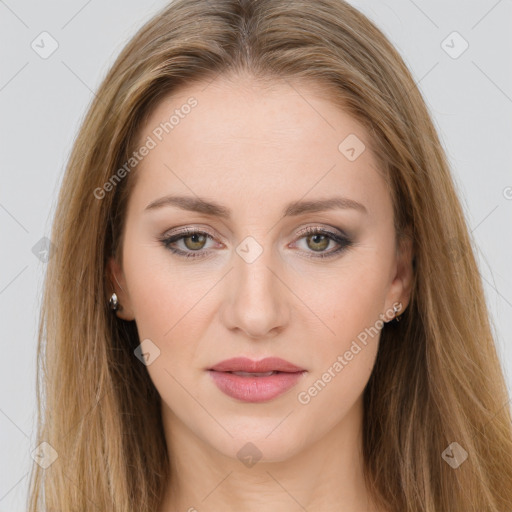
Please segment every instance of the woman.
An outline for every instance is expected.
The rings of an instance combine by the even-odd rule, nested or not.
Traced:
[[[63,181],[51,237],[58,250],[49,263],[41,321],[39,355],[44,378],[40,396],[38,437],[43,462],[34,465],[29,510],[91,510],[163,512],[236,510],[323,511],[507,511],[512,509],[512,425],[506,387],[494,344],[477,265],[445,155],[421,95],[397,51],[367,18],[342,0],[295,1],[176,0],[146,24],[125,47],[102,84],[79,133]]]

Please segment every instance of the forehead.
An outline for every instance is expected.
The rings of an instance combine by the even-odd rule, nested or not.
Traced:
[[[230,196],[234,199],[284,196],[288,199],[296,199],[310,193],[316,197],[333,193],[333,188],[338,189],[360,201],[370,201],[372,194],[381,193],[384,183],[371,149],[371,142],[367,132],[359,122],[333,103],[327,90],[315,83],[285,80],[261,83],[246,77],[221,77],[210,83],[204,82],[181,87],[158,103],[141,129],[139,135],[139,146],[148,143],[153,147],[137,166],[138,196],[143,195],[147,199],[159,192],[177,192],[203,196]]]

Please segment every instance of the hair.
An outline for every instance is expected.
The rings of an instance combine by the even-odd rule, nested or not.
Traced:
[[[160,409],[160,397],[144,365],[135,360],[133,351],[140,343],[135,322],[120,320],[107,306],[112,290],[107,270],[108,258],[120,254],[127,201],[137,176],[133,170],[100,199],[95,194],[134,153],[142,124],[162,98],[181,87],[222,76],[248,76],[262,84],[291,79],[323,86],[334,103],[368,129],[372,149],[388,181],[393,202],[397,240],[413,239],[413,283],[409,306],[398,322],[387,324],[382,330],[376,362],[364,392],[363,451],[365,480],[376,503],[385,510],[419,512],[502,512],[512,510],[512,425],[507,388],[497,352],[472,241],[443,148],[419,89],[397,50],[368,18],[343,0],[175,0],[150,19],[124,47],[98,89],[75,140],[61,185],[51,233],[55,250],[47,266],[38,336],[37,405],[37,444],[47,441],[59,456],[46,470],[34,463],[30,477],[29,510],[61,511],[106,510],[114,512],[153,512],[159,505],[171,475]],[[456,441],[469,456],[456,470],[443,460],[443,451]]]

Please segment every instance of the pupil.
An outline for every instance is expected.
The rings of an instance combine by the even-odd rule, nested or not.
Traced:
[[[313,242],[313,244],[324,244],[319,247],[317,247],[313,250],[321,250],[326,248],[325,241],[329,242],[328,237],[327,239],[326,235],[320,234],[314,234],[313,236],[312,234],[310,238]]]
[[[193,250],[196,249],[200,248],[201,245],[204,241],[204,236],[200,234],[196,233],[195,234],[189,235],[185,238],[185,243],[189,249]]]

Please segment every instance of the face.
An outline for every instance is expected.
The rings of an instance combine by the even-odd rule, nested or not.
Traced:
[[[382,325],[393,318],[393,304],[408,305],[410,277],[410,248],[397,249],[390,194],[369,146],[369,138],[362,126],[333,104],[312,85],[276,83],[269,89],[242,77],[229,81],[225,78],[181,89],[160,103],[141,130],[140,144],[150,148],[135,170],[139,174],[128,204],[121,259],[109,263],[122,310],[117,316],[136,322],[149,374],[161,397],[165,422],[172,431],[190,433],[202,443],[231,458],[250,440],[268,461],[285,460],[323,438],[330,431],[360,417],[362,393],[373,369]],[[294,373],[272,361],[268,367],[242,367],[261,375],[246,375],[210,370],[218,363],[238,356],[258,362],[267,357],[280,358],[298,367]],[[264,377],[262,371],[274,368],[280,372]]]

